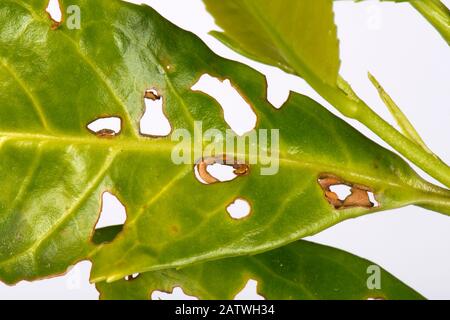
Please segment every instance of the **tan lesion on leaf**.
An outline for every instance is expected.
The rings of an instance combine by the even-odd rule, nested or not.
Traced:
[[[46,13],[52,24],[50,25],[51,30],[57,30],[62,24],[62,15],[61,4],[59,1],[55,0],[49,0],[49,1],[46,8]],[[58,21],[57,19],[58,14],[60,17]]]
[[[114,130],[110,129],[102,129],[96,132],[95,133],[96,137],[107,138],[116,136],[116,132]]]
[[[137,279],[140,275],[139,273],[137,273],[129,275],[124,278],[127,281],[132,281]]]
[[[149,99],[153,101],[156,101],[161,99],[161,97],[156,90],[152,89],[150,90],[146,90],[144,94],[144,98],[147,99]]]
[[[113,138],[121,134],[122,128],[122,118],[116,116],[104,115],[92,121],[86,125],[86,127],[90,133],[94,134],[97,138]]]
[[[174,224],[170,226],[169,230],[172,235],[178,235],[180,233],[180,229],[179,225],[175,224]]]
[[[220,164],[230,166],[234,169],[233,173],[238,177],[248,175],[250,171],[249,165],[242,162],[236,160],[232,157],[226,156],[228,155],[223,155],[223,156],[204,158],[196,164],[199,176],[206,184],[212,184],[217,183],[221,181],[208,172],[208,167],[216,164]]]
[[[377,205],[370,200],[369,194],[374,192],[370,188],[359,184],[355,184],[344,180],[336,176],[327,174],[322,174],[324,175],[319,176],[318,182],[322,189],[325,197],[328,202],[336,209],[343,209],[354,208],[356,207],[370,209]],[[342,186],[342,185],[350,187],[350,194],[343,199],[339,198],[338,194],[332,191],[330,187],[337,186]]]
[[[52,23],[53,22],[51,26],[51,30],[56,30],[61,26],[61,22],[56,21],[52,19]]]

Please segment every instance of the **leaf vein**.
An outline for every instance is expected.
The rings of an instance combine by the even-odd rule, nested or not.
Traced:
[[[12,77],[20,87],[25,94],[29,99],[38,116],[41,123],[45,130],[51,131],[48,123],[46,119],[44,114],[42,105],[37,97],[35,97],[24,81],[18,74],[18,72],[11,66],[8,63],[5,59],[0,59],[0,63],[4,68]]]
[[[107,174],[108,170],[115,159],[118,152],[110,152],[106,158],[99,173],[94,177],[88,185],[86,189],[80,197],[76,201],[45,234],[42,235],[39,240],[33,243],[33,244],[22,251],[7,259],[2,261],[0,261],[0,265],[3,265],[17,259],[21,256],[25,255],[30,252],[35,252],[41,246],[43,242],[51,236],[63,223],[67,221],[71,216],[84,202],[91,194],[92,191],[99,185],[106,174]],[[33,260],[35,257],[33,254]]]

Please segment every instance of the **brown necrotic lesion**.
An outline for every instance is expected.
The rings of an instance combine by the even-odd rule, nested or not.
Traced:
[[[120,134],[122,128],[122,121],[120,117],[113,116],[105,117],[100,117],[91,122],[87,125],[87,129],[93,134],[100,138],[111,138],[116,136]]]
[[[49,0],[49,1],[45,10],[51,22],[51,30],[55,30],[59,28],[61,26],[62,22],[62,14],[61,5],[58,0]]]
[[[117,134],[116,133],[114,130],[110,129],[102,129],[96,132],[95,133],[97,137],[113,137]]]
[[[153,101],[156,101],[161,99],[161,97],[155,89],[145,90],[144,97],[145,99],[149,99]]]
[[[357,207],[370,209],[378,205],[370,200],[370,195],[373,195],[373,192],[370,188],[363,185],[352,183],[333,175],[326,174],[319,177],[318,182],[322,189],[325,197],[328,202],[336,209],[342,209],[353,208]],[[340,197],[332,188],[338,186],[347,186],[349,189],[349,193],[344,197]]]
[[[208,171],[208,167],[218,164],[225,166],[232,167],[233,169],[234,178],[242,176],[248,175],[250,170],[249,165],[242,162],[236,161],[233,157],[229,157],[225,155],[223,156],[203,158],[197,163],[196,167],[199,177],[205,184],[212,184],[214,183],[223,182]]]
[[[164,97],[159,93],[157,89],[153,88],[145,90],[143,97],[144,99],[145,110],[140,120],[140,126],[139,130],[141,135],[154,138],[161,137],[167,137],[172,132],[172,128],[168,118],[165,112],[165,104]]]

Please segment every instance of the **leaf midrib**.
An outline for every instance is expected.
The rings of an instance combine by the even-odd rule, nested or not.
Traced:
[[[104,138],[96,137],[93,132],[92,137],[86,136],[75,136],[62,134],[60,135],[50,135],[38,133],[27,133],[5,132],[0,132],[0,139],[5,142],[10,141],[28,141],[37,143],[42,142],[53,143],[57,145],[88,145],[107,148],[134,151],[159,152],[163,149],[171,149],[174,145],[171,141],[164,137],[158,138],[159,137],[152,138],[144,136],[134,139],[124,136],[120,134],[113,137],[106,137]],[[145,143],[150,141],[155,143]]]
[[[172,148],[173,144],[167,140],[159,139],[158,143],[141,143],[150,139],[137,136],[135,140],[118,136],[113,139],[105,139],[82,137],[77,137],[65,135],[53,136],[40,134],[12,133],[0,132],[0,137],[15,138],[29,140],[39,140],[65,144],[88,144],[100,146],[101,145],[112,148],[117,147],[123,150],[138,150],[150,152],[160,151],[162,147]],[[279,160],[298,166],[314,168],[319,172],[347,172],[346,168],[341,168],[337,166],[332,166],[318,162],[314,159],[303,158],[295,160],[286,157]],[[104,82],[107,87],[124,108],[126,114],[128,125],[132,123],[127,110],[121,99],[116,96],[109,83],[104,78],[101,71],[96,67],[88,57],[81,53],[77,43],[70,37],[63,32],[59,33],[69,41],[80,56],[92,69],[100,79]],[[266,31],[271,36],[272,40],[281,44],[283,48],[289,48],[281,39],[276,31],[267,28],[264,19],[256,8],[250,6],[243,0],[243,4],[249,12]],[[352,170],[353,175],[362,177],[368,181],[375,181],[382,184],[398,187],[412,187],[408,185],[390,182],[388,183],[384,180]],[[24,4],[19,4],[28,11],[37,19],[42,22],[46,22],[42,17],[38,15],[34,9]],[[177,93],[170,80],[166,78],[170,88],[185,109],[186,107],[183,100]],[[155,63],[160,65],[153,52],[150,52],[152,59]],[[301,60],[294,52],[289,52],[305,67]],[[112,142],[117,139],[119,141]],[[133,134],[134,137],[134,130],[132,130]]]
[[[110,149],[117,149],[121,151],[136,151],[150,153],[160,153],[162,150],[171,151],[176,144],[166,137],[158,138],[153,138],[144,136],[134,139],[124,136],[119,135],[114,137],[102,138],[97,137],[92,133],[92,137],[86,136],[80,137],[68,135],[53,135],[30,133],[0,132],[0,138],[3,143],[9,141],[28,141],[38,143],[44,142],[51,143],[62,146],[77,145],[88,145]],[[333,173],[337,175],[343,174],[367,181],[372,181],[377,184],[401,188],[409,188],[415,190],[419,188],[414,188],[407,184],[399,182],[394,182],[379,178],[374,175],[368,175],[364,172],[360,172],[354,169],[348,171],[348,165],[338,166],[340,165],[332,165],[322,162],[316,158],[306,157],[289,157],[281,151],[279,160],[292,167],[309,168],[313,169],[319,173]],[[247,154],[234,153],[239,157],[245,157]]]
[[[50,128],[43,111],[42,105],[39,100],[35,97],[26,84],[23,79],[19,76],[17,71],[12,67],[10,65],[5,59],[0,59],[0,65],[3,66],[6,71],[11,75],[14,80],[19,86],[24,93],[29,99],[44,129],[49,131]]]

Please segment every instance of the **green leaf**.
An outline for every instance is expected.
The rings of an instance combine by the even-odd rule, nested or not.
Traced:
[[[317,78],[331,86],[336,85],[340,65],[339,56],[339,46],[332,7],[333,0],[318,0],[314,1],[296,0],[269,1],[239,0],[218,1],[214,0],[204,0],[208,10],[212,13],[218,25],[224,29],[226,33],[212,32],[215,36],[235,49],[256,60],[269,64],[278,66],[287,71],[293,73],[297,72],[307,79],[313,77]]]
[[[318,69],[321,65],[328,66],[330,61],[338,61],[338,45],[333,18],[332,1],[323,0],[317,1],[300,0],[264,1],[255,0],[235,1],[224,1],[204,0],[205,4],[216,20],[217,24],[224,29],[224,33],[212,32],[216,37],[234,50],[255,60],[273,65],[304,78],[317,92],[340,112],[347,117],[357,120],[375,133],[398,152],[431,176],[446,186],[450,188],[450,167],[440,159],[410,140],[375,113],[363,100],[359,99],[345,80],[338,75],[338,64],[333,73],[333,81]],[[432,16],[447,16],[449,12],[437,13],[438,9],[445,11],[441,6],[430,4],[439,0],[427,0],[425,7],[432,7]],[[305,46],[297,45],[304,40],[295,39],[297,32],[307,40],[312,40]],[[301,57],[310,55],[317,58],[314,63],[308,63]],[[272,51],[280,52],[279,56],[285,58],[284,62],[276,59]],[[331,42],[336,44],[335,48],[328,43]],[[444,24],[444,18],[438,21]],[[447,23],[446,31],[450,30]],[[317,67],[312,69],[310,65]]]
[[[181,287],[186,294],[208,300],[231,300],[242,290],[249,280],[254,280],[258,281],[257,290],[258,294],[269,300],[281,299],[286,300],[304,300],[317,299],[321,300],[338,299],[350,299],[354,300],[369,299],[407,300],[418,299],[423,299],[423,297],[386,271],[369,261],[337,249],[305,241],[298,241],[287,246],[254,256],[231,258],[201,264],[178,270],[174,269],[143,273],[134,278],[123,279],[112,283],[100,282],[96,284],[101,299],[110,300],[149,300],[153,291],[172,292],[174,287]]]
[[[374,143],[307,97],[293,93],[282,110],[275,110],[265,99],[266,86],[264,77],[248,67],[216,56],[196,36],[173,25],[150,8],[113,0],[84,1],[65,0],[60,3],[64,13],[70,4],[78,6],[81,12],[81,29],[69,29],[64,21],[56,27],[45,12],[47,1],[6,0],[0,3],[0,190],[0,279],[8,283],[39,278],[64,272],[70,264],[88,258],[93,261],[93,281],[116,280],[133,273],[175,267],[232,256],[258,253],[281,246],[320,231],[345,219],[410,204],[419,204],[450,213],[449,192],[425,182],[399,157]],[[258,117],[257,129],[280,129],[280,153],[279,174],[262,176],[263,163],[251,165],[249,174],[229,182],[204,185],[195,178],[193,164],[175,165],[170,157],[178,142],[168,137],[150,137],[140,134],[139,123],[144,111],[144,92],[153,87],[161,95],[165,112],[173,128],[194,131],[194,120],[202,122],[204,130],[214,128],[223,132],[228,128],[220,105],[212,97],[190,89],[204,73],[222,79],[228,79],[254,109]],[[110,244],[97,245],[91,239],[101,206],[101,195],[105,190],[113,193],[126,207],[127,219],[122,231]],[[317,180],[331,174],[360,192],[366,187],[374,192],[381,207],[372,208],[358,205],[334,207]],[[94,134],[85,127],[96,118],[114,116],[122,118],[122,129],[119,135]],[[252,206],[251,216],[241,220],[233,220],[225,209],[237,198],[245,198]],[[196,153],[200,148],[197,144],[191,152]]]

